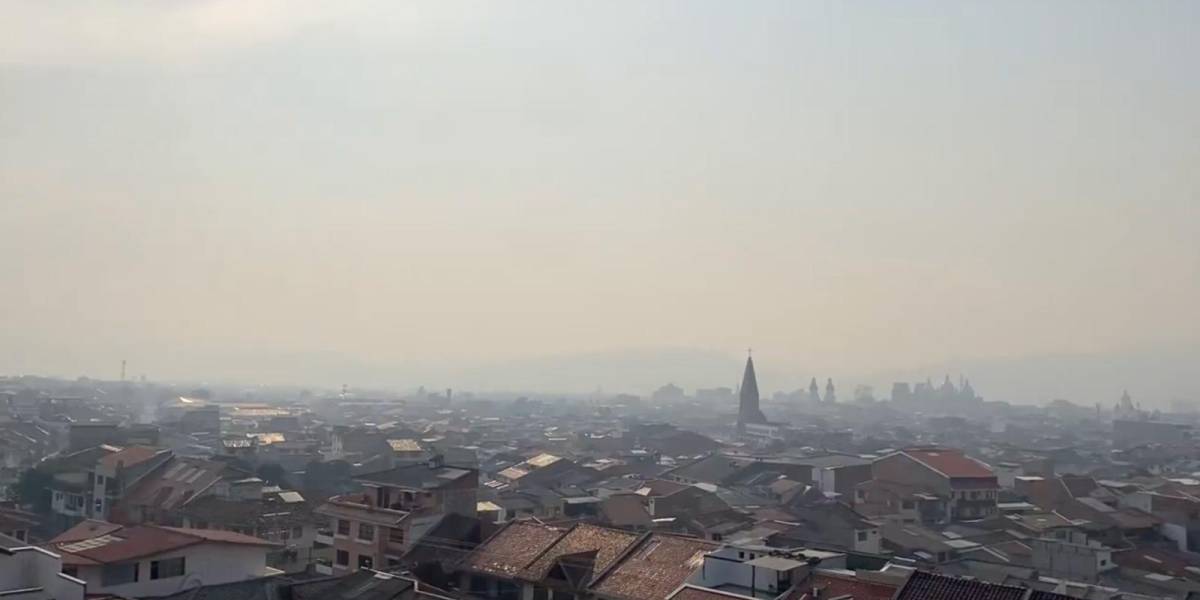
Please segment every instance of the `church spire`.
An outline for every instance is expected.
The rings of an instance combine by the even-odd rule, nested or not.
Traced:
[[[739,392],[739,403],[738,428],[740,432],[744,432],[745,424],[749,423],[760,424],[767,423],[766,419],[759,406],[760,398],[755,370],[752,356],[748,356],[744,371],[742,383]]]

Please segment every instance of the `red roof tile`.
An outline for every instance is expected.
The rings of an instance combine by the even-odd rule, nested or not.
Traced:
[[[996,476],[990,467],[982,462],[967,456],[959,450],[953,449],[934,449],[922,448],[904,450],[903,453],[929,467],[951,478],[987,478]]]
[[[51,543],[67,543],[89,539],[107,534],[122,528],[120,525],[92,519],[88,519],[79,523],[50,540]]]
[[[850,575],[833,574],[828,572],[815,572],[804,587],[821,589],[820,597],[825,598],[851,597],[855,600],[891,600],[900,586],[879,582],[862,580]]]
[[[66,541],[57,538],[52,547],[69,564],[115,563],[158,554],[204,543],[238,544],[264,546],[277,546],[278,544],[261,539],[225,531],[203,530],[165,527],[150,525],[139,525],[131,527],[97,527],[95,536],[81,538],[78,526],[68,531],[73,539]]]

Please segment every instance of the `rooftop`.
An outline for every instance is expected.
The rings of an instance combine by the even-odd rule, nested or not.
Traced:
[[[512,521],[484,542],[464,559],[462,566],[465,570],[506,577],[514,577],[533,561],[537,557],[553,545],[563,534],[564,530],[532,521]]]
[[[598,594],[640,600],[658,600],[667,597],[684,583],[704,563],[704,555],[717,549],[720,544],[693,538],[654,533],[641,539],[638,545],[591,588]]]
[[[932,469],[950,478],[988,478],[996,476],[991,468],[983,462],[968,456],[958,450],[951,449],[913,448],[904,450],[903,453]]]
[[[122,562],[172,551],[203,543],[215,543],[262,546],[269,547],[278,545],[262,539],[226,531],[175,528],[149,525],[139,525],[130,527],[106,528],[96,528],[98,535],[87,538],[79,538],[78,526],[67,532],[70,536],[60,536],[50,543],[52,548],[62,554],[67,564],[104,564]]]

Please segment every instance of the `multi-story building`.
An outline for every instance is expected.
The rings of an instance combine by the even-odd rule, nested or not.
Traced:
[[[988,465],[966,455],[961,450],[932,447],[918,447],[903,450],[878,459],[872,465],[873,481],[896,485],[890,487],[903,486],[913,491],[910,498],[901,499],[902,508],[912,505],[915,510],[918,501],[928,502],[931,497],[937,500],[945,520],[956,521],[986,518],[995,514],[999,487],[996,475]],[[859,485],[859,491],[870,486],[871,481]],[[860,503],[867,499],[858,496],[855,502]]]
[[[412,464],[360,476],[355,479],[364,488],[363,492],[332,497],[317,511],[331,520],[327,536],[318,536],[317,541],[334,546],[333,573],[341,574],[362,568],[373,569],[389,568],[400,564],[400,559],[427,530],[435,525],[444,514],[476,516],[478,474],[475,470],[444,466],[435,459],[426,463]]]

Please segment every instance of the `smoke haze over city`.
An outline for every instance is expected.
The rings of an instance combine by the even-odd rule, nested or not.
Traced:
[[[0,11],[0,276],[0,364],[4,372],[116,378],[121,360],[152,379],[591,391],[647,391],[671,380],[687,388],[733,384],[748,345],[759,355],[764,391],[796,389],[816,375],[884,387],[892,380],[970,376],[989,399],[1111,401],[1126,387],[1151,404],[1200,395],[1190,368],[1200,356],[1200,115],[1200,41],[1194,29],[1200,6],[1189,2],[651,3],[410,3],[218,2],[188,3],[10,3]]]

